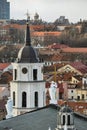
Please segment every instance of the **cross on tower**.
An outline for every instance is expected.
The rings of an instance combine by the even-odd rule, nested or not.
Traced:
[[[27,18],[28,22],[30,19],[30,15],[28,11],[28,9],[26,14]]]

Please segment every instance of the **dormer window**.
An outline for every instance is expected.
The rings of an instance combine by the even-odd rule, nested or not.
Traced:
[[[71,70],[71,68],[67,66],[66,69],[65,67],[66,72],[70,72]]]

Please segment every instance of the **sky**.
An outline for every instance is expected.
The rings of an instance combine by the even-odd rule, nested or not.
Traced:
[[[10,2],[10,9],[11,9],[10,13],[11,19],[26,19],[26,15],[27,11],[27,9],[30,15],[31,19],[33,18],[35,13],[37,12],[42,20],[50,22],[54,22],[55,20],[61,16],[64,16],[69,19],[70,22],[74,22],[74,23],[79,21],[80,19],[85,20],[87,20],[87,0],[6,0]]]

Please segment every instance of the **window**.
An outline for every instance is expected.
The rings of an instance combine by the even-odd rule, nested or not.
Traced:
[[[77,96],[77,100],[80,100],[80,96]]]
[[[26,74],[27,72],[27,68],[23,68],[22,70],[23,74]]]
[[[87,84],[85,79],[84,82],[84,87],[87,87]]]
[[[84,100],[84,94],[82,94],[82,100]]]
[[[73,90],[71,90],[71,93],[73,93]]]
[[[62,99],[63,97],[63,93],[59,93],[59,99]]]
[[[35,92],[35,107],[38,107],[38,92]]]
[[[53,65],[53,62],[51,62],[51,65]]]
[[[26,107],[26,101],[27,103],[26,98],[26,92],[23,92],[22,95],[22,107]]]
[[[65,69],[66,72],[70,72],[71,70],[71,68],[67,66]]]
[[[73,101],[73,96],[71,97],[72,99]]]
[[[14,80],[18,79],[17,78],[17,69],[14,69]]]
[[[47,62],[45,62],[45,65],[47,65]]]
[[[67,118],[67,125],[70,125],[70,115],[68,115]]]
[[[13,106],[15,106],[15,92],[13,92]]]
[[[33,69],[33,80],[37,80],[37,69]]]
[[[65,115],[63,115],[63,125],[65,125]]]

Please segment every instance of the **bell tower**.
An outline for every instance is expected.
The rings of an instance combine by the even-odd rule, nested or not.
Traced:
[[[76,130],[74,123],[73,112],[72,111],[68,106],[64,105],[58,112],[57,119],[57,128],[54,130]]]
[[[43,63],[39,62],[39,60],[37,54],[35,50],[32,46],[31,43],[30,32],[29,21],[27,17],[26,34],[26,41],[24,45],[19,51],[17,59],[15,63],[12,63],[13,69],[13,80],[10,84],[11,88],[11,98],[13,101],[13,115],[16,116],[26,112],[28,112],[37,108],[39,108],[45,106],[45,81],[43,79]]]

